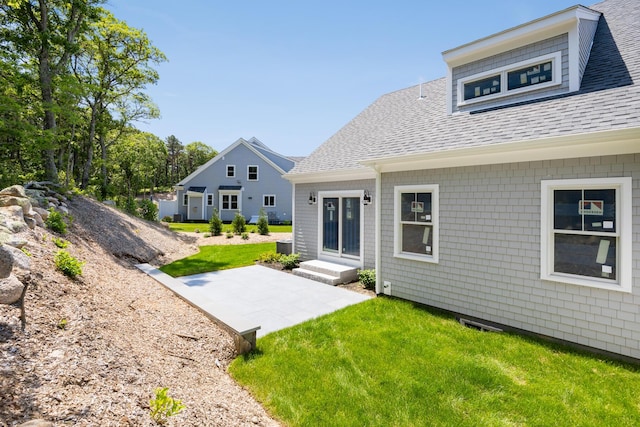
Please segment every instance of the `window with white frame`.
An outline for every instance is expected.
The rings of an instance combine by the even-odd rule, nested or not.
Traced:
[[[235,165],[227,165],[226,168],[226,177],[229,178],[234,178],[235,176]]]
[[[234,194],[223,194],[221,197],[222,200],[221,205],[221,209],[224,210],[238,210],[238,195]]]
[[[183,197],[182,202],[183,206],[187,206],[188,204],[188,194],[184,193],[186,194],[183,194]]]
[[[394,211],[395,225],[394,256],[404,258],[433,262],[438,262],[438,242],[439,238],[438,219],[439,185],[410,185],[395,187],[395,196]]]
[[[276,205],[276,196],[274,195],[264,195],[263,198],[263,207],[275,207]]]
[[[258,166],[256,165],[249,165],[247,169],[247,179],[250,181],[257,181],[258,179]]]
[[[207,194],[207,205],[209,206],[213,206],[213,194]]]
[[[458,80],[458,105],[464,105],[482,101],[492,98],[496,98],[562,84],[561,61],[561,51],[550,54],[495,69],[463,78]]]
[[[632,178],[604,178],[597,179],[556,180],[542,181],[541,240],[541,278],[547,280],[631,292],[631,266]]]

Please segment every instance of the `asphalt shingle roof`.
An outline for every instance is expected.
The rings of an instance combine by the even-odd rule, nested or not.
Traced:
[[[413,154],[433,153],[460,148],[467,148],[534,140],[542,138],[635,127],[640,127],[640,51],[640,0],[607,0],[589,7],[602,13],[580,91],[569,94],[478,112],[446,115],[446,79],[442,78],[422,85],[422,96],[419,100],[420,86],[414,86],[384,95],[379,98],[291,170],[290,175],[342,170],[365,169],[361,161]]]

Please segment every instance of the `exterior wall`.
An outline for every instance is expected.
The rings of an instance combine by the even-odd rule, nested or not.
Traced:
[[[318,258],[318,236],[319,232],[318,211],[321,207],[319,203],[310,206],[308,202],[310,192],[317,194],[322,191],[368,190],[372,197],[372,203],[362,207],[364,214],[364,232],[363,257],[364,263],[363,268],[375,268],[375,180],[360,180],[356,181],[324,183],[300,184],[295,184],[295,216],[293,226],[294,251],[300,254],[302,260],[310,260]]]
[[[594,36],[598,25],[598,21],[594,21],[582,19],[579,24],[579,39],[580,61],[580,78],[581,80],[585,70],[589,59]]]
[[[381,280],[391,282],[391,295],[493,322],[635,358],[640,358],[640,154],[631,155],[430,170],[382,174],[381,191],[385,202],[381,211]],[[618,177],[633,177],[633,292],[627,293],[540,280],[540,244],[541,180],[560,179]],[[440,204],[439,216],[440,238],[439,246],[440,256],[437,264],[394,258],[393,249],[394,233],[394,186],[409,184],[439,184]]]
[[[562,93],[567,92],[569,88],[568,34],[564,34],[539,42],[484,59],[456,67],[452,71],[452,112],[478,110],[516,102],[521,102]],[[494,69],[552,53],[562,51],[562,83],[560,87],[552,87],[515,95],[473,104],[469,106],[457,107],[457,87],[459,79]]]
[[[204,195],[205,220],[209,220],[213,213],[213,209],[218,208],[222,221],[231,221],[235,215],[235,210],[221,210],[219,189],[220,185],[229,186],[242,186],[243,189],[239,197],[241,201],[241,212],[248,221],[254,215],[258,215],[260,210],[263,206],[263,195],[276,195],[276,206],[264,208],[266,214],[272,213],[281,221],[292,221],[292,185],[287,180],[283,179],[280,172],[253,152],[243,145],[239,145],[223,157],[215,161],[211,165],[185,184],[185,191],[191,186],[201,186],[207,189]],[[258,181],[249,181],[247,165],[258,165]],[[182,205],[183,191],[179,191],[177,195],[179,212],[187,219],[187,207]],[[235,165],[235,177],[227,179],[226,172],[227,165]],[[213,206],[206,206],[206,194],[213,194]]]

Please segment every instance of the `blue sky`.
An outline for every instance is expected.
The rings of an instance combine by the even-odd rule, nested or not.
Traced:
[[[286,155],[306,156],[381,95],[444,76],[446,69],[441,52],[577,4],[575,0],[482,0],[413,1],[283,0],[264,1],[174,0],[108,0],[106,7],[132,27],[144,29],[154,45],[164,52],[170,61],[157,66],[161,80],[147,91],[161,110],[161,119],[136,124],[139,129],[153,133],[163,139],[173,134],[184,144],[199,140],[220,151],[242,137],[246,139],[254,136],[274,150]]]

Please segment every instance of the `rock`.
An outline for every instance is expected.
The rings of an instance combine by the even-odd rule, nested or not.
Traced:
[[[7,229],[13,233],[24,231],[28,228],[24,220],[24,216],[22,207],[18,206],[7,206],[3,207],[0,207],[0,224],[3,224]]]
[[[25,214],[25,223],[26,221],[29,226],[29,221],[28,223],[27,218],[33,219],[35,222],[36,226],[44,228],[45,227],[45,223],[42,217],[39,213],[32,209],[26,216]]]
[[[27,225],[29,229],[35,229],[37,225],[35,218],[25,216],[24,219],[24,221]]]
[[[14,273],[16,268],[17,269],[23,272],[29,272],[31,268],[31,258],[27,255],[20,249],[9,245],[2,246],[0,249],[7,252],[11,255],[13,263]]]
[[[24,187],[23,187],[19,185],[15,185],[8,187],[0,191],[0,196],[5,195],[23,198],[27,198]]]
[[[24,286],[13,274],[8,277],[0,280],[0,304],[12,304],[20,300]]]
[[[4,246],[0,246],[0,279],[8,278],[10,275],[13,268],[14,262],[14,258],[11,250]]]
[[[61,205],[57,207],[57,210],[64,214],[68,215],[69,213],[68,207]]]
[[[41,219],[44,221],[46,221],[48,217],[50,212],[47,210],[43,208],[39,207],[33,207],[33,209],[36,213],[40,215]]]
[[[17,237],[12,234],[6,242],[4,242],[4,245],[10,246],[19,249],[23,248],[28,242],[25,239]]]
[[[30,200],[26,197],[19,197],[11,195],[4,195],[0,194],[0,207],[15,206],[20,206],[22,209],[24,214],[26,214],[31,210],[32,206]]]
[[[54,425],[52,422],[46,421],[42,419],[34,419],[36,420],[31,420],[27,422],[18,425],[17,427],[53,427]]]

